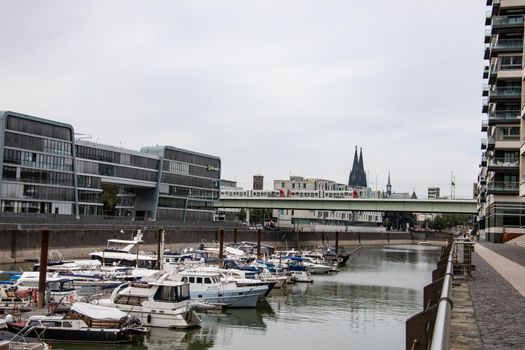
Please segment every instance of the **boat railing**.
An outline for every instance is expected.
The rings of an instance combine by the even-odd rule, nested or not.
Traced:
[[[473,267],[471,263],[471,254],[474,243],[469,241],[465,241],[457,240],[453,241],[449,238],[449,244],[443,248],[440,260],[437,263],[437,267],[432,273],[432,282],[424,287],[424,296],[423,298],[424,310],[406,320],[406,350],[418,350],[422,349],[441,350],[449,349],[451,311],[453,306],[451,297],[452,289],[452,283],[454,276],[469,277]]]

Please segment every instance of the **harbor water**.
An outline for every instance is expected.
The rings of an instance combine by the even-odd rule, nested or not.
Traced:
[[[222,314],[202,314],[202,327],[191,330],[152,329],[151,333],[139,344],[127,345],[99,345],[52,343],[52,349],[77,350],[95,350],[112,349],[116,350],[187,349],[248,349],[252,350],[285,349],[320,349],[333,348],[358,349],[405,349],[405,320],[422,309],[423,287],[431,281],[431,273],[439,257],[440,249],[436,247],[422,246],[386,246],[364,248],[352,255],[347,264],[339,273],[324,275],[314,275],[314,284],[297,284],[289,287],[287,291],[276,290],[255,309],[234,309]]]

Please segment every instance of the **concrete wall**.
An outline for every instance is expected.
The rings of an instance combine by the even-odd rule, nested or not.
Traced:
[[[89,253],[106,246],[107,240],[112,238],[129,239],[133,236],[133,231],[129,230],[123,233],[119,230],[85,229],[50,230],[49,241],[49,249],[59,251],[66,258],[87,258]],[[0,229],[0,263],[13,263],[35,258],[39,254],[41,238],[41,230],[32,230]],[[403,232],[383,232],[379,233],[341,232],[339,236],[339,246],[346,246],[381,244],[409,244],[424,240],[444,241],[444,236],[439,234],[427,234]],[[279,248],[312,248],[321,244],[335,244],[335,232],[299,232],[261,231],[261,240],[263,244]],[[165,234],[165,247],[172,250],[180,250],[186,247],[195,247],[202,241],[211,242],[219,240],[219,231],[215,229],[166,229]],[[145,229],[143,238],[146,243],[142,246],[142,250],[156,252],[158,229]],[[246,241],[257,242],[257,232],[252,230],[239,230],[237,234],[237,242]],[[226,243],[234,242],[234,234],[233,229],[225,230],[224,238]]]

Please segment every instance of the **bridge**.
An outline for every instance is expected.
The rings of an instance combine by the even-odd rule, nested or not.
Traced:
[[[281,198],[277,197],[271,198],[237,197],[223,197],[214,203],[215,208],[234,208],[257,209],[276,209],[309,210],[346,211],[411,212],[420,213],[446,213],[469,214],[477,214],[477,202],[473,199],[394,199],[372,198],[344,198],[340,199],[328,198]]]

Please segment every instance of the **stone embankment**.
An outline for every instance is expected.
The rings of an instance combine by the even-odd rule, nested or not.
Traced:
[[[64,258],[88,257],[89,253],[105,247],[108,239],[132,239],[136,230],[126,229],[123,233],[119,228],[107,229],[99,229],[91,227],[70,227],[65,229],[50,228],[49,249],[60,251]],[[0,230],[0,263],[14,263],[34,258],[39,254],[41,235],[41,229],[27,229],[5,228]],[[441,243],[445,240],[445,235],[428,233],[394,232],[339,232],[339,243],[340,247],[361,245],[410,244],[425,240]],[[324,244],[335,245],[335,232],[297,232],[273,230],[266,230],[261,232],[261,238],[262,244],[281,249],[294,248],[304,249],[311,248]],[[165,245],[167,249],[179,251],[187,247],[194,247],[203,242],[213,242],[219,240],[219,229],[206,227],[190,227],[188,228],[169,228],[165,230]],[[226,243],[248,241],[254,243],[257,239],[257,231],[230,227],[224,229],[224,239]],[[150,227],[143,230],[145,244],[140,249],[147,251],[157,251],[158,227]]]

